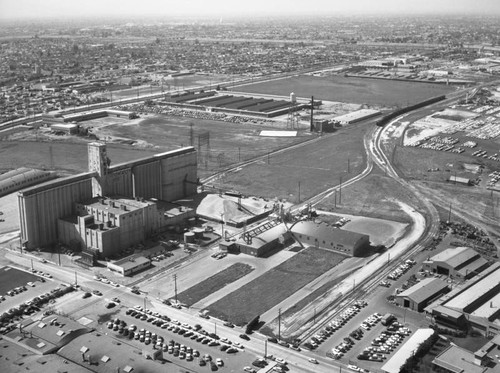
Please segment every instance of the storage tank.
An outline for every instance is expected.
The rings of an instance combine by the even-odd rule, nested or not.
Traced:
[[[294,92],[293,92],[291,93],[290,94],[290,102],[292,103],[296,103],[296,96]]]
[[[204,229],[200,228],[196,228],[194,229],[193,230],[193,234],[194,232],[195,239],[202,239],[204,236]]]
[[[185,233],[184,234],[184,242],[187,243],[195,243],[195,234],[192,232],[187,232]]]

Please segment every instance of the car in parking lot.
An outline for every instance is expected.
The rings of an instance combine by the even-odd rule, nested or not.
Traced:
[[[102,296],[102,293],[98,290],[94,290],[91,292],[95,295]]]
[[[314,364],[319,364],[317,360],[314,358],[309,358],[308,361]]]
[[[238,336],[242,339],[249,341],[250,339],[251,338],[247,335],[245,334],[241,334]]]
[[[91,297],[92,294],[89,292],[85,292],[82,297],[84,299]]]

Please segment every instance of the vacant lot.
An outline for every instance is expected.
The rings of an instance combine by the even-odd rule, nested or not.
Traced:
[[[36,281],[39,277],[32,274],[9,267],[0,268],[0,294],[4,295],[8,291],[20,286],[25,286],[27,282]]]
[[[387,107],[404,106],[418,102],[428,98],[441,95],[451,91],[450,86],[434,84],[397,81],[363,78],[356,78],[339,76],[323,77],[301,76],[296,76],[287,78],[237,87],[239,91],[245,92],[288,96],[292,91],[299,97],[309,97],[314,96],[315,99],[322,100],[362,104]]]
[[[240,263],[237,263],[221,271],[183,292],[178,295],[178,300],[190,306],[196,303],[211,294],[221,289],[227,285],[245,276],[255,269],[249,265]]]
[[[363,125],[355,125],[348,128],[343,128],[331,135],[325,135],[316,141],[304,145],[299,149],[290,149],[248,166],[237,172],[226,174],[220,181],[221,186],[239,191],[248,195],[257,195],[272,198],[284,199],[294,203],[298,202],[300,196],[301,201],[340,183],[340,176],[344,181],[361,172],[365,166],[365,155],[363,141],[363,136],[370,127]]]
[[[242,325],[248,322],[254,317],[263,313],[290,296],[295,292],[343,260],[345,256],[326,250],[313,248],[307,248],[258,278],[250,282],[216,302],[208,307],[210,313],[216,317],[229,320],[238,325]]]

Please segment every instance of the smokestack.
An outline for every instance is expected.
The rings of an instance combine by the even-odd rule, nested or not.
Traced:
[[[314,102],[314,98],[315,97],[311,96],[311,100],[310,123],[310,132],[313,132],[314,130],[313,118]]]

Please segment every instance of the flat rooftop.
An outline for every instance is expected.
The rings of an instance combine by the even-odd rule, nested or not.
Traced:
[[[420,303],[441,292],[448,287],[447,283],[437,278],[431,278],[426,278],[421,281],[408,289],[402,292],[395,297],[407,297],[418,303]]]
[[[487,370],[488,368],[474,364],[474,353],[470,351],[455,345],[451,345],[434,359],[433,363],[438,365],[452,372],[457,373],[481,373]]]
[[[419,346],[433,335],[434,330],[429,328],[419,329],[413,333],[406,343],[404,343],[401,347],[382,367],[382,371],[389,373],[399,373],[402,365],[406,362],[409,357],[417,351]]]
[[[474,301],[482,296],[496,287],[500,284],[500,269],[497,268],[496,270],[487,274],[483,277],[479,279],[473,284],[443,304],[444,306],[455,309],[461,311],[469,305]]]

